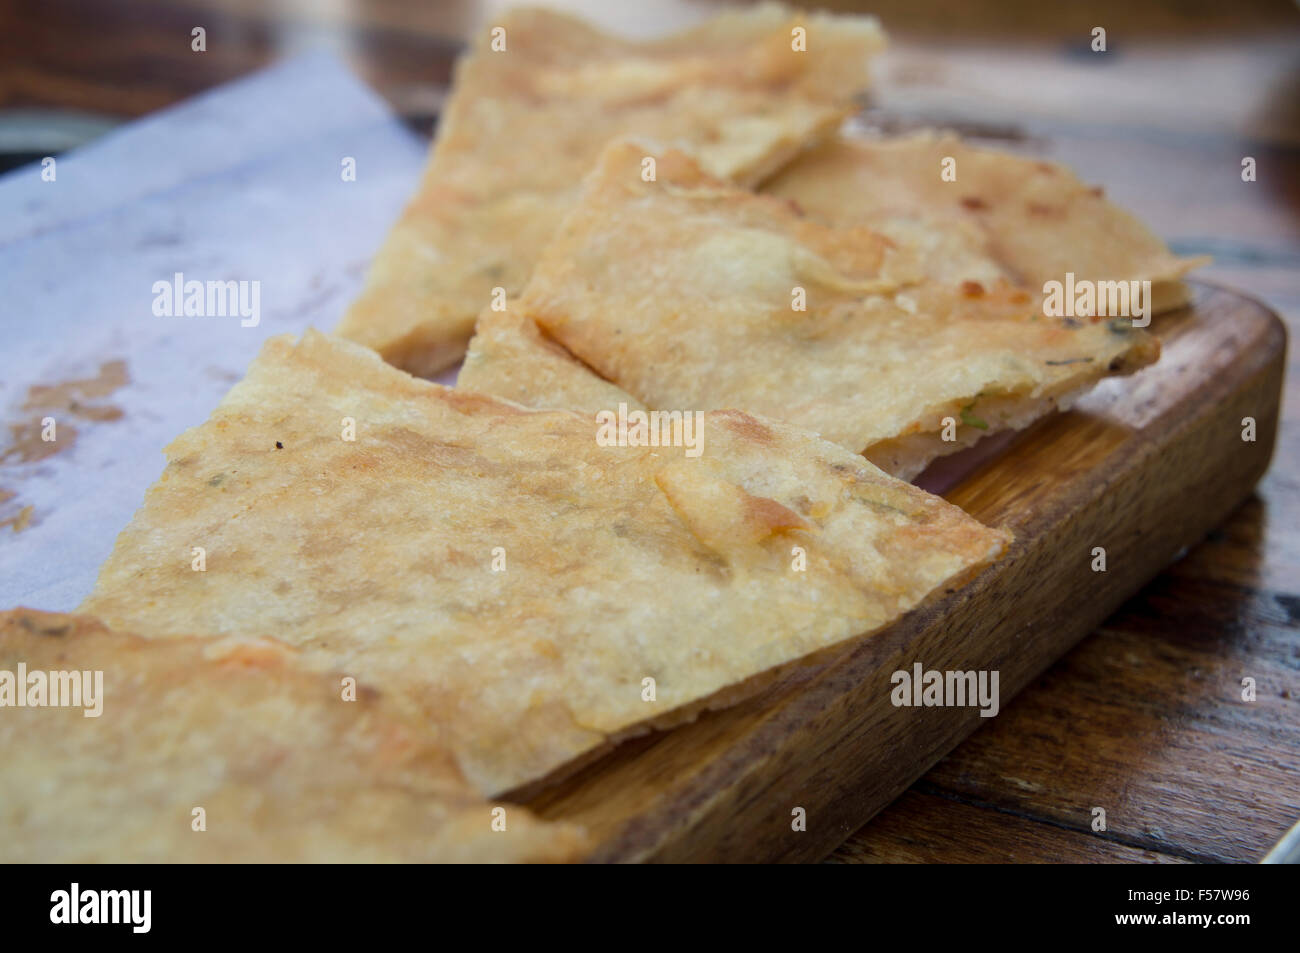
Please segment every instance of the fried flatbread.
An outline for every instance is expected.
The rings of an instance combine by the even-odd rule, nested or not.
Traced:
[[[509,306],[518,316],[530,319],[597,374],[653,408],[737,408],[802,426],[867,457],[896,476],[911,477],[931,459],[999,429],[1020,426],[1073,398],[1101,377],[1142,366],[1158,357],[1158,342],[1125,320],[1046,318],[1040,298],[1005,281],[960,228],[943,240],[923,240],[932,228],[896,217],[880,229],[826,226],[803,217],[789,202],[739,189],[710,176],[685,154],[635,142],[612,143],[585,184],[583,196],[540,260],[524,293]],[[929,274],[949,246],[963,250],[936,279]],[[642,158],[657,150],[657,180],[641,179]]]
[[[276,636],[295,646],[306,664],[356,676],[411,708],[446,737],[466,775],[485,793],[514,789],[649,726],[671,724],[751,692],[795,660],[886,625],[942,587],[956,585],[1001,551],[1007,534],[981,526],[951,505],[885,475],[861,458],[808,434],[733,411],[678,418],[649,446],[630,415],[625,429],[578,413],[539,411],[413,378],[352,343],[309,331],[299,342],[274,337],[209,419],[167,447],[168,467],[120,538],[83,610],[152,638],[183,631]],[[206,571],[193,571],[194,547],[204,549]]]
[[[180,638],[156,641],[110,631],[92,618],[19,609],[0,614],[0,738],[6,768],[0,772],[0,860],[7,862],[408,862],[553,861],[571,859],[584,847],[581,832],[569,825],[540,823],[522,807],[488,804],[467,784],[446,749],[432,742],[427,728],[400,714],[364,685],[347,701],[340,678],[295,669],[290,648],[271,640]],[[493,830],[493,807],[505,808],[505,830]]]
[[[1129,280],[1152,281],[1152,311],[1157,314],[1188,302],[1188,288],[1178,279],[1209,258],[1181,258],[1172,254],[1163,242],[1131,214],[1106,200],[1101,189],[1086,185],[1063,165],[970,145],[954,135],[926,132],[899,138],[875,139],[839,137],[799,157],[763,186],[766,193],[796,201],[809,216],[828,224],[873,226],[883,219],[918,214],[976,225],[987,233],[990,251],[1017,282],[1040,290],[1047,281],[1064,281],[1067,272],[1088,281]],[[944,159],[955,159],[955,181],[945,181],[940,175]]]
[[[476,317],[499,287],[512,296],[522,287],[538,254],[572,202],[582,179],[607,141],[623,134],[642,134],[693,148],[712,173],[750,184],[761,180],[806,147],[835,133],[857,93],[868,87],[867,60],[884,45],[875,19],[796,12],[772,3],[747,10],[725,14],[696,29],[658,41],[634,42],[606,34],[575,18],[543,10],[516,10],[493,22],[506,49],[494,50],[491,29],[483,29],[471,52],[459,64],[430,161],[417,192],[373,262],[366,286],[339,326],[338,333],[378,350],[390,362],[427,377],[462,357]],[[804,50],[793,50],[795,29],[803,30]]]
[[[480,317],[464,363],[457,378],[457,388],[491,394],[530,408],[571,410],[591,414],[625,405],[631,410],[646,410],[635,397],[599,377],[561,346],[547,339],[530,319],[511,311],[497,312],[488,310]]]

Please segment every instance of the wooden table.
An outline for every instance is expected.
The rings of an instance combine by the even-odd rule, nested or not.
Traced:
[[[1100,628],[832,855],[831,861],[1256,861],[1300,815],[1300,395],[1300,358],[1292,348],[1275,464],[1252,498],[1212,535],[1167,569]],[[871,5],[894,39],[867,120],[886,129],[941,123],[990,141],[1064,160],[1153,225],[1180,253],[1213,253],[1217,262],[1200,276],[1259,297],[1284,316],[1293,334],[1300,321],[1300,17],[1290,0],[1209,6],[1173,2],[1141,9],[1129,0],[1094,0],[1085,12],[1017,0],[997,8],[942,0],[887,0]],[[120,120],[147,113],[300,50],[336,49],[411,122],[427,128],[441,101],[461,36],[500,4],[366,0],[348,5],[224,0],[52,1],[0,10],[0,110],[78,110]],[[553,4],[588,12],[607,25],[643,34],[672,29],[715,6],[683,1],[639,4],[613,13],[588,0]],[[1091,806],[1105,806],[1108,831],[1091,830]],[[190,30],[207,30],[207,53],[190,51]],[[1259,700],[1242,703],[1240,683],[1254,677]],[[1240,180],[1245,156],[1257,159],[1257,182]],[[1107,52],[1090,49],[1093,27],[1106,29]]]

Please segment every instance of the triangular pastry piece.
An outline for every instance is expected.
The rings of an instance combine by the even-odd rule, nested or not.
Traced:
[[[955,586],[999,554],[1008,538],[943,501],[885,475],[860,457],[807,433],[734,411],[641,415],[619,406],[598,415],[536,410],[413,378],[352,343],[309,332],[299,341],[275,337],[207,421],[167,447],[168,467],[116,544],[83,610],[152,638],[184,631],[281,638],[310,666],[355,676],[421,718],[449,744],[468,778],[487,794],[541,779],[651,725],[667,725],[752,691],[792,662],[883,627],[945,587]]]
[[[1076,281],[1151,281],[1152,314],[1180,306],[1189,301],[1187,288],[1180,279],[1190,270],[1208,262],[1208,257],[1182,258],[1171,253],[1166,244],[1130,213],[1107,200],[1101,188],[1087,185],[1061,164],[968,144],[952,134],[923,132],[907,136],[878,139],[839,137],[799,157],[763,186],[766,193],[795,201],[809,217],[828,224],[872,226],[895,217],[918,214],[979,228],[987,238],[989,251],[1014,280],[1036,290],[1073,272]],[[948,162],[951,176],[943,175]]]
[[[808,146],[832,136],[869,82],[868,62],[885,44],[875,19],[800,12],[773,3],[728,13],[685,33],[645,43],[610,36],[573,17],[544,10],[516,9],[486,25],[456,71],[453,92],[443,112],[430,161],[417,192],[375,258],[363,292],[340,324],[337,333],[378,350],[389,362],[427,377],[463,357],[477,314],[490,303],[496,288],[511,296],[521,289],[539,253],[576,196],[581,181],[608,139],[627,134],[647,135],[694,149],[711,173],[748,184],[759,182]]]
[[[91,617],[19,610],[0,613],[0,741],[7,767],[0,775],[0,859],[7,863],[420,862],[557,861],[576,859],[585,848],[583,833],[571,825],[541,823],[520,806],[491,804],[467,783],[448,750],[366,684],[346,686],[340,677],[299,670],[292,649],[266,638],[180,638],[153,640],[109,630]]]
[[[491,394],[531,408],[572,410],[592,414],[626,404],[630,410],[646,410],[636,398],[595,374],[561,346],[545,337],[531,320],[510,310],[497,311],[487,310],[478,319],[475,336],[457,378],[457,387]]]
[[[683,153],[629,141],[611,144],[586,182],[582,197],[539,261],[524,292],[508,306],[517,319],[531,321],[602,379],[629,393],[649,408],[736,408],[810,429],[906,479],[931,460],[997,430],[1022,426],[1070,400],[1103,377],[1139,368],[1158,357],[1158,342],[1126,318],[1046,317],[1042,297],[1009,283],[999,264],[981,253],[978,234],[966,225],[892,217],[875,228],[826,226],[805,216],[792,202],[752,193],[716,179]],[[640,173],[646,155],[656,157],[656,178],[647,182]]]

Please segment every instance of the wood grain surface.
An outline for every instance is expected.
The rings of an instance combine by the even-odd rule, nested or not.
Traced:
[[[1256,861],[1289,820],[1300,818],[1300,746],[1286,728],[1300,719],[1300,403],[1300,357],[1290,349],[1274,465],[1245,502],[1113,614],[861,831],[843,830],[833,861]],[[1300,18],[1290,0],[1254,0],[1224,5],[1106,0],[1068,6],[1017,0],[995,5],[932,0],[829,4],[875,11],[893,38],[867,118],[884,129],[938,123],[996,144],[1065,161],[1149,222],[1181,252],[1216,256],[1204,278],[1264,299],[1294,332],[1300,323]],[[346,5],[250,0],[51,0],[0,7],[0,110],[82,110],[121,120],[144,114],[293,53],[320,47],[335,50],[419,128],[432,124],[464,31],[490,18],[499,3],[360,0]],[[680,0],[619,5],[561,0],[553,5],[583,10],[606,24],[644,34],[667,30],[717,9],[718,4]],[[1267,706],[1248,708],[1224,699],[1223,684],[1247,675],[1273,692]],[[1099,835],[1078,819],[1080,805],[1109,805],[1110,831]],[[191,53],[188,32],[197,24],[209,29],[208,52]],[[1109,52],[1092,54],[1087,39],[1096,25],[1108,32]],[[1258,160],[1258,181],[1242,183],[1239,163],[1247,155]],[[1189,509],[1214,506],[1193,486],[1187,490]],[[849,780],[827,779],[844,798]]]

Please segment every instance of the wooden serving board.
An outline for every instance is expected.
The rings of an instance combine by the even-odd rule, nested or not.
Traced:
[[[593,861],[802,861],[822,859],[982,723],[978,708],[896,707],[890,701],[892,673],[920,663],[928,670],[998,670],[1002,707],[1180,553],[1199,540],[1246,498],[1269,464],[1278,422],[1286,336],[1282,323],[1261,304],[1229,291],[1196,282],[1193,306],[1154,321],[1164,347],[1161,361],[1129,378],[1107,381],[1073,410],[1039,423],[955,483],[945,497],[985,523],[1010,529],[1016,537],[1006,556],[967,586],[943,595],[892,626],[791,675],[737,707],[704,714],[692,724],[630,741],[562,783],[537,793],[528,803],[542,815],[584,823],[598,842]],[[806,812],[806,830],[792,830],[792,811],[799,806]],[[1106,551],[1106,572],[1093,572],[1093,549]],[[1255,441],[1243,440],[1243,417],[1256,421]]]

